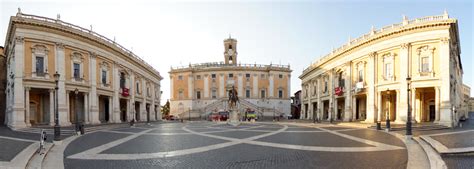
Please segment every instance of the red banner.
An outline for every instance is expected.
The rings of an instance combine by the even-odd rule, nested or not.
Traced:
[[[129,96],[129,89],[127,88],[122,88],[122,96],[126,97]]]
[[[336,87],[335,90],[335,94],[338,96],[342,96],[343,95],[343,91],[342,87]]]

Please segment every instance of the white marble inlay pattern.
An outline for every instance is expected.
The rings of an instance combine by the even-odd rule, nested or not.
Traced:
[[[334,131],[318,127],[315,127],[320,130],[310,131],[285,131],[289,128],[287,125],[281,124],[282,127],[274,131],[257,129],[262,127],[269,128],[265,125],[258,125],[249,127],[234,129],[236,128],[220,128],[215,125],[206,126],[210,129],[223,129],[218,131],[212,131],[198,132],[191,130],[195,128],[185,126],[180,128],[188,133],[148,133],[157,128],[149,129],[139,132],[118,140],[66,157],[72,159],[91,159],[114,160],[127,160],[144,159],[161,158],[185,155],[204,152],[223,148],[243,143],[255,145],[280,148],[297,150],[314,151],[339,152],[356,152],[381,151],[405,149],[404,147],[395,146],[355,137],[337,132],[342,131],[361,130],[359,129],[343,129]],[[229,141],[228,142],[192,148],[187,149],[152,153],[126,154],[101,154],[99,153],[133,139],[141,135],[188,135],[190,134],[197,135],[217,139]],[[334,147],[312,146],[290,144],[274,143],[255,140],[284,132],[297,133],[306,133],[325,132],[340,136],[350,140],[359,142],[373,146],[374,147]],[[210,134],[213,133],[230,132],[228,131],[236,131],[263,132],[263,133],[255,136],[242,139],[215,135]],[[126,132],[114,131],[107,131],[105,132],[122,133]]]

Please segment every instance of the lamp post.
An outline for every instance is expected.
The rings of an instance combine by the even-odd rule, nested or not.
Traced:
[[[312,109],[313,113],[313,123],[316,123],[316,112],[313,110]],[[313,108],[314,110],[314,106],[313,104]]]
[[[187,109],[189,110],[188,113],[188,121],[192,120],[191,119],[191,108]]]
[[[78,98],[79,90],[76,88],[74,92],[75,94],[75,111],[76,109],[75,116],[75,124],[76,132],[79,131],[79,123],[78,116],[79,118],[78,104],[79,96]]]
[[[389,115],[391,114],[389,114],[390,108],[390,93],[389,89],[387,89],[386,94],[387,94],[387,98],[386,103],[387,101],[386,108],[386,130],[389,131],[390,131],[390,119]]]
[[[56,73],[54,74],[55,86],[55,90],[54,94],[55,99],[54,106],[55,119],[54,134],[54,141],[59,141],[60,139],[60,128],[58,114],[58,83],[60,75],[56,70]]]
[[[412,119],[411,110],[410,100],[411,92],[411,77],[407,77],[406,79],[407,83],[407,114],[406,131],[406,136],[412,136],[412,128],[411,117]]]

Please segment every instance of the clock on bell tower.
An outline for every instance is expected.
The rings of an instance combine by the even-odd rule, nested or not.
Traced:
[[[229,38],[224,40],[224,44],[225,50],[224,54],[225,60],[225,64],[231,64],[236,65],[237,61],[237,41],[236,39],[232,39],[229,35]]]

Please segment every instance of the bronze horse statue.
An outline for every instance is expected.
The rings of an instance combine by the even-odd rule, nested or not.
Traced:
[[[238,95],[237,91],[233,85],[231,90],[229,90],[228,95],[229,99],[228,101],[229,105],[229,109],[235,108],[235,107],[239,101]]]

